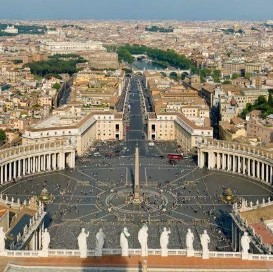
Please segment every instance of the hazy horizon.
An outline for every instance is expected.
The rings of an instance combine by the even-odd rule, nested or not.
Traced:
[[[208,21],[212,20],[221,21],[243,21],[247,20],[262,21],[273,19],[273,0],[248,0],[244,1],[236,0],[171,0],[98,0],[17,0],[0,0],[1,7],[0,12],[0,20],[95,20],[167,20],[202,21]]]

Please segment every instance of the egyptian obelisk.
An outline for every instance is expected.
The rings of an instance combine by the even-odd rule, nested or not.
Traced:
[[[134,202],[137,203],[141,202],[140,191],[139,174],[139,148],[137,144],[135,151],[135,170],[134,187]]]

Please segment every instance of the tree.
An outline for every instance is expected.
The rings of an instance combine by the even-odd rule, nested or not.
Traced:
[[[58,83],[54,83],[52,87],[53,88],[57,90],[58,91],[61,87],[62,86]]]
[[[226,80],[221,83],[225,85],[227,84],[231,84],[233,83],[229,80]]]
[[[220,83],[221,73],[221,71],[219,70],[213,70],[212,75],[214,82],[219,83]]]
[[[273,92],[269,91],[268,103],[270,107],[273,107],[273,100],[272,93]]]
[[[251,75],[251,73],[247,72],[246,72],[244,77],[247,79],[250,79]]]
[[[257,105],[261,105],[266,103],[267,102],[265,96],[261,95],[260,95],[257,100]]]
[[[120,47],[117,51],[118,56],[118,60],[121,62],[122,61],[126,62],[130,64],[133,63],[134,59],[132,55],[129,50],[125,49],[127,48],[122,48]]]
[[[236,79],[239,78],[239,74],[235,73],[233,73],[231,77],[232,79]]]
[[[5,130],[0,129],[0,141],[5,141],[6,139],[6,135],[4,131]]]

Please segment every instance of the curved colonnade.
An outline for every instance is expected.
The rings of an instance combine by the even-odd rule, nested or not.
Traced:
[[[16,179],[29,174],[33,174],[45,171],[63,170],[66,167],[75,168],[75,148],[64,141],[58,142],[53,142],[37,144],[25,145],[4,149],[0,151],[0,183],[1,185],[5,183]]]
[[[232,142],[212,140],[205,144],[201,145],[198,150],[198,166],[201,168],[206,167],[212,170],[219,170],[231,172],[248,176],[249,177],[263,182],[269,185],[272,185],[273,166],[273,152],[268,151],[264,149],[244,144],[240,144]]]

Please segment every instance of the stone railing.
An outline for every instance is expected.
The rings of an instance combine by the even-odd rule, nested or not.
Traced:
[[[241,232],[248,232],[251,236],[251,240],[252,242],[261,253],[263,252],[267,252],[268,253],[272,252],[271,247],[270,245],[264,243],[262,237],[256,233],[255,232],[254,228],[250,225],[249,225],[247,221],[242,218],[238,212],[238,211],[233,210],[232,215],[234,221],[237,225],[240,228]]]
[[[271,206],[273,204],[273,200],[269,199],[271,198],[269,197],[267,198],[267,202],[263,197],[262,202],[259,202],[259,200],[256,201],[256,203],[254,203],[251,201],[248,202],[247,200],[242,198],[241,201],[241,205],[239,208],[237,203],[233,204],[233,210],[241,212],[253,210],[263,207]]]
[[[11,257],[27,257],[31,258],[40,257],[45,257],[42,251],[13,250],[7,250],[0,253],[0,256]],[[80,251],[76,250],[56,249],[57,250],[50,249],[48,252],[48,257],[80,257]],[[209,251],[209,258],[220,258],[227,259],[225,258],[238,259],[242,258],[242,252],[225,252]],[[248,260],[273,261],[273,255],[253,254],[248,254]],[[168,249],[168,256],[186,256],[187,249]],[[103,256],[117,256],[121,255],[121,249],[103,249]],[[161,256],[161,249],[148,249],[148,256]],[[140,256],[141,252],[141,249],[129,249],[129,256]],[[95,250],[88,250],[87,255],[89,257],[95,257]],[[201,258],[202,256],[202,251],[194,251],[194,257]]]
[[[16,203],[14,197],[9,198],[6,194],[5,198],[4,199],[2,192],[0,195],[0,204],[7,206],[9,206],[13,209],[21,209],[21,202],[19,198],[18,198]]]

